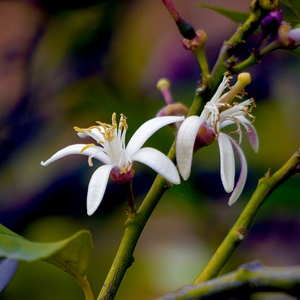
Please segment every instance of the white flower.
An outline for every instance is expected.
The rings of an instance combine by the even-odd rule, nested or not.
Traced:
[[[253,105],[253,100],[249,99],[239,103],[229,104],[235,97],[239,97],[241,92],[243,97],[243,88],[251,82],[250,74],[246,73],[239,74],[237,83],[226,93],[222,94],[228,85],[230,78],[225,75],[221,84],[215,94],[209,102],[207,102],[200,116],[191,116],[185,119],[178,131],[176,145],[176,157],[179,170],[184,180],[188,179],[190,175],[193,152],[196,139],[200,137],[197,134],[200,127],[205,129],[209,128],[211,131],[205,130],[206,135],[200,144],[205,147],[205,140],[207,140],[207,145],[213,140],[208,136],[210,132],[217,139],[220,152],[220,168],[221,178],[225,191],[229,193],[232,192],[228,205],[231,205],[238,199],[244,187],[247,175],[247,163],[244,155],[239,145],[242,141],[242,127],[246,128],[246,134],[251,146],[256,153],[258,150],[258,138],[254,127],[249,119],[255,119],[250,113]],[[238,129],[234,133],[239,134],[239,139],[238,143],[227,134],[220,131],[222,128],[236,123]],[[241,169],[239,179],[234,188],[235,167],[234,154],[233,149],[237,152],[240,162]]]
[[[121,115],[119,124],[117,127],[116,118],[115,112],[112,116],[112,125],[100,122],[97,122],[98,125],[92,126],[86,129],[74,128],[78,133],[79,137],[91,137],[96,141],[97,145],[93,144],[77,144],[71,145],[59,151],[46,161],[40,163],[45,166],[63,157],[73,154],[82,154],[88,156],[89,165],[92,166],[92,157],[100,161],[105,165],[99,167],[93,174],[89,182],[87,198],[87,211],[88,215],[92,215],[101,203],[107,184],[110,173],[117,183],[124,183],[132,179],[133,174],[132,165],[133,161],[138,161],[148,166],[161,175],[167,180],[174,184],[179,184],[180,180],[178,172],[175,166],[169,158],[156,149],[147,147],[141,148],[148,138],[153,135],[156,131],[169,124],[176,122],[183,121],[185,117],[173,117],[175,116],[153,118],[139,127],[130,140],[126,148],[125,141],[126,131],[128,127],[126,121],[126,117]]]

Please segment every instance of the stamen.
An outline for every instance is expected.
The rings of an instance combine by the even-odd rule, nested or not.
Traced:
[[[92,156],[89,156],[88,159],[88,164],[91,168],[93,165],[92,160]]]
[[[123,127],[126,131],[128,128],[127,121],[126,123],[127,117],[125,115],[121,114],[119,125],[119,127],[120,131]]]
[[[233,99],[237,97],[238,98],[242,97],[245,95],[244,88],[247,85],[251,82],[251,77],[249,73],[244,72],[244,73],[239,74],[237,81],[234,86],[231,87],[229,91],[220,98],[219,102],[228,103],[230,103]]]
[[[83,147],[80,152],[81,153],[87,149],[91,147],[94,147],[96,145],[92,143],[90,144],[88,144]]]
[[[116,120],[116,113],[113,113],[112,116],[112,123],[113,127],[115,125],[117,125]]]

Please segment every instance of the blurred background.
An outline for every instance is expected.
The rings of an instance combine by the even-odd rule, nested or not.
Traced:
[[[109,123],[113,112],[128,116],[128,138],[143,123],[154,116],[164,105],[163,98],[156,89],[156,83],[162,76],[171,79],[174,101],[191,106],[200,71],[193,54],[181,47],[181,37],[161,1],[114,0],[82,1],[78,5],[68,1],[0,1],[0,223],[33,241],[50,242],[66,238],[81,229],[89,229],[93,235],[95,250],[88,276],[95,295],[99,292],[122,237],[126,206],[121,188],[110,182],[103,201],[94,215],[89,218],[86,213],[86,197],[88,182],[98,163],[94,160],[94,168],[88,166],[86,157],[76,156],[67,157],[44,168],[39,164],[61,148],[80,141],[72,127],[89,127],[97,120]],[[173,188],[164,195],[144,231],[135,251],[135,262],[128,271],[116,299],[154,299],[193,281],[206,263],[233,224],[257,185],[257,181],[269,168],[275,172],[300,146],[299,125],[299,59],[284,50],[274,52],[263,58],[262,63],[249,68],[253,81],[245,90],[256,100],[257,106],[253,113],[256,117],[255,126],[260,138],[260,151],[254,155],[245,138],[242,145],[249,165],[249,172],[245,191],[233,208],[227,205],[229,195],[224,192],[219,175],[219,154],[217,142],[195,154],[192,175],[189,180]],[[246,239],[233,255],[224,271],[232,271],[241,264],[257,260],[268,266],[288,266],[300,264],[300,178],[294,177],[276,190],[262,207]],[[13,279],[0,298],[40,300],[53,299],[84,299],[83,293],[74,278],[45,263],[39,262],[29,264],[21,263]],[[204,29],[208,36],[206,47],[211,68],[214,63],[223,41],[229,38],[236,29],[236,24],[211,11],[195,7],[198,1],[174,1],[183,18],[195,27]],[[141,202],[156,175],[153,170],[136,163],[133,185],[138,206]],[[174,133],[172,128],[163,128],[149,140],[148,144],[166,153],[173,141]],[[247,12],[250,1],[204,1],[200,2]],[[260,294],[250,299],[290,299],[283,295],[267,295]],[[250,54],[251,46],[247,45],[244,50]]]

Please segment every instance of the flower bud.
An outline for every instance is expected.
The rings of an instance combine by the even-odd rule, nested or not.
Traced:
[[[157,117],[168,116],[187,116],[188,112],[188,108],[181,103],[177,103],[173,104],[170,104],[161,109],[157,114]]]
[[[270,34],[269,41],[270,42],[276,38],[277,32],[278,29],[282,21],[282,16],[281,12],[277,10],[272,10],[266,17],[262,19],[261,24],[260,32],[259,32],[257,44],[256,48],[258,48],[264,39]]]

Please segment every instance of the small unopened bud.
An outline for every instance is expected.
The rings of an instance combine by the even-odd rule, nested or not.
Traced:
[[[215,132],[212,127],[208,127],[206,122],[204,122],[200,127],[197,133],[196,140],[195,138],[194,151],[200,150],[199,149],[201,148],[209,145],[215,140],[216,136]]]
[[[269,42],[273,41],[276,37],[277,33],[277,31],[282,21],[282,16],[281,12],[277,10],[272,10],[266,17],[262,19],[261,24],[260,32],[259,32],[257,44],[256,48],[258,48],[266,37],[269,36]]]
[[[173,104],[170,104],[161,109],[157,114],[157,117],[166,116],[187,116],[188,112],[188,108],[181,103],[177,103]]]

